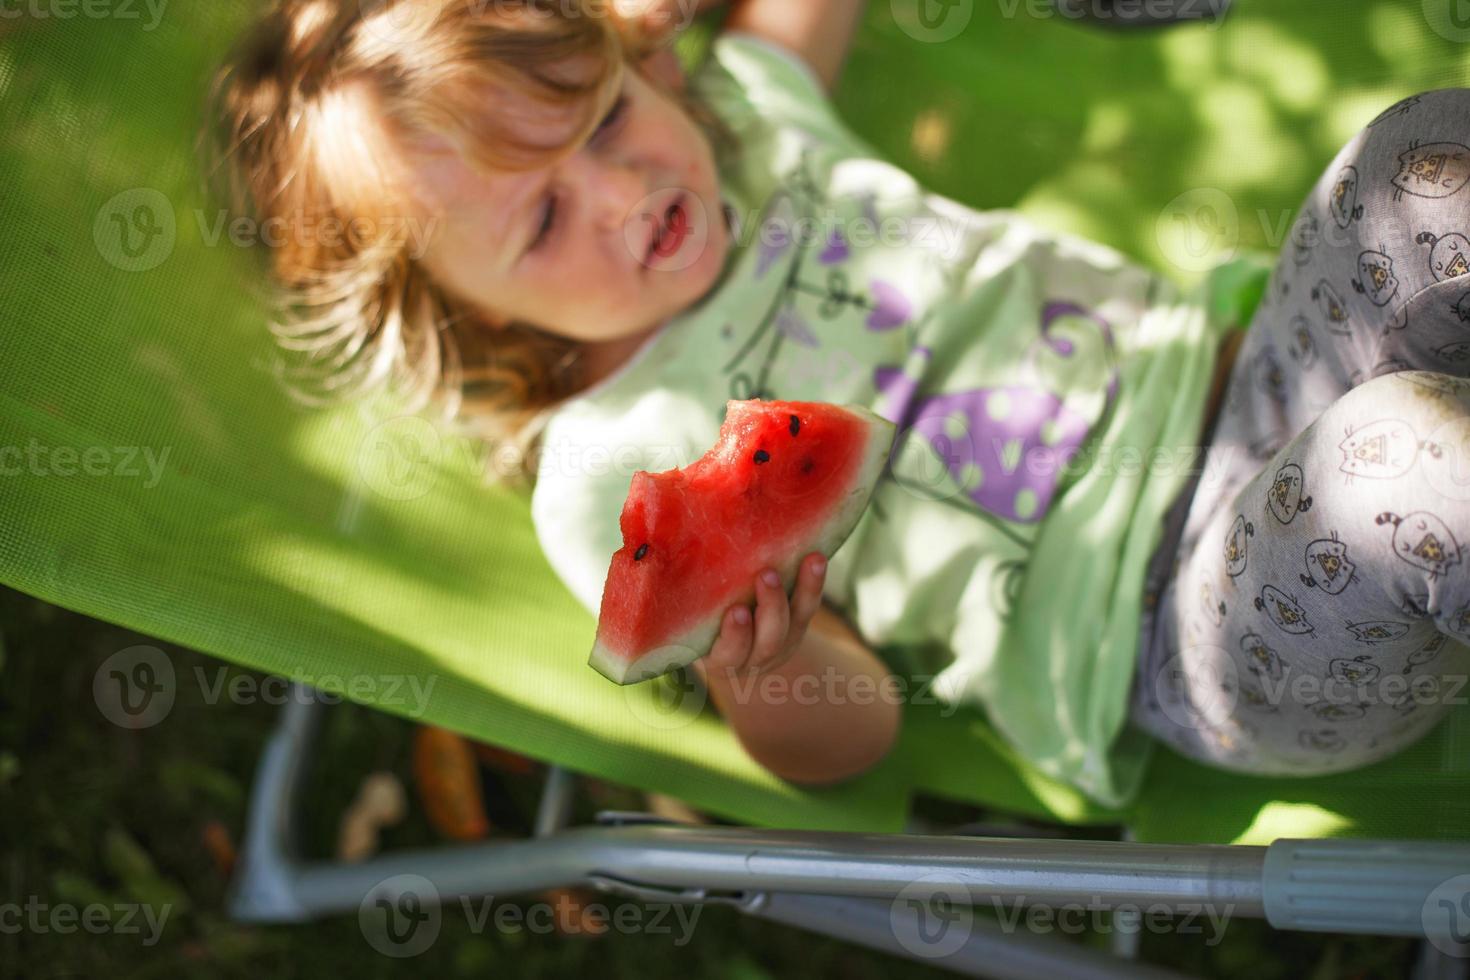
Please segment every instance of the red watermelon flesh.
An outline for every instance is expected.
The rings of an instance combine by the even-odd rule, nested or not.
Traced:
[[[723,614],[731,605],[754,602],[754,578],[765,567],[776,567],[789,594],[801,559],[815,550],[830,557],[848,536],[865,509],[887,460],[896,430],[892,423],[865,408],[824,403],[751,399],[729,401],[716,445],[684,469],[635,473],[619,520],[624,545],[611,557],[590,664],[614,682],[625,684],[655,677],[707,655],[717,638]]]

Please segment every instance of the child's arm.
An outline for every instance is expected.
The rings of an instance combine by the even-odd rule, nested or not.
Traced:
[[[896,680],[843,619],[821,603],[821,575],[813,571],[812,555],[803,562],[793,596],[788,600],[783,588],[757,581],[757,603],[753,619],[740,625],[728,611],[712,653],[693,663],[711,697],[750,755],[776,775],[796,783],[821,784],[841,781],[871,768],[889,752],[898,734],[902,709]]]
[[[760,36],[791,51],[812,67],[828,92],[832,90],[850,49],[853,35],[867,0],[732,0],[732,9],[723,26],[725,30],[741,30]]]

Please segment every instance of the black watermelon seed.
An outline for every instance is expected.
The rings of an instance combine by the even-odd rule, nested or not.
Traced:
[[[801,465],[801,471],[804,473],[811,473],[815,465],[813,458],[809,456],[803,458]]]
[[[794,414],[789,415],[790,420],[789,431],[793,437],[797,436],[800,426],[800,422],[798,416]]]
[[[649,543],[644,543],[635,551],[634,560],[638,561],[644,558],[649,549]]]
[[[760,464],[769,461],[770,457],[769,453],[761,448],[760,450],[755,451],[754,458],[755,463]]]

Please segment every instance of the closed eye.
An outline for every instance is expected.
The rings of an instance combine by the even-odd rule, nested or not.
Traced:
[[[553,194],[548,197],[547,203],[542,211],[543,217],[536,236],[528,247],[528,251],[533,251],[540,247],[549,235],[554,223],[558,198]]]
[[[606,139],[608,133],[612,132],[623,119],[629,104],[629,97],[621,94],[599,124],[593,135],[593,139]],[[558,201],[554,194],[548,197],[546,205],[542,208],[542,218],[535,237],[528,247],[527,251],[534,251],[546,241],[554,227]]]
[[[593,135],[594,139],[603,138],[621,121],[628,107],[629,101],[627,95],[620,95],[598,126]]]

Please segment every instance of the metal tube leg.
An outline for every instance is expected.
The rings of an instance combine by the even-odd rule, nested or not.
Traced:
[[[293,683],[278,726],[265,747],[254,782],[238,874],[231,890],[230,915],[240,921],[302,921],[310,918],[313,912],[300,903],[296,879],[298,854],[296,828],[297,799],[310,761],[308,749],[319,727],[323,705],[315,699],[312,688]]]

